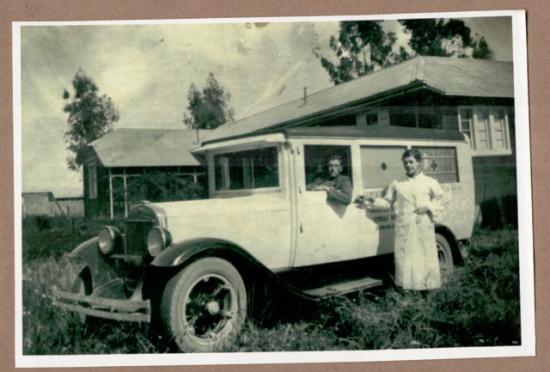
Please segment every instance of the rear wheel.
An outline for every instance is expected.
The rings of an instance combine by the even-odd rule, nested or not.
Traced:
[[[440,270],[442,282],[445,282],[454,269],[454,264],[452,252],[449,242],[445,236],[436,232],[436,243],[437,247]]]
[[[161,317],[165,330],[182,351],[203,352],[220,351],[229,345],[240,331],[246,318],[247,300],[246,288],[240,274],[231,263],[221,258],[211,257],[195,261],[185,268],[168,282],[163,294],[161,305]]]

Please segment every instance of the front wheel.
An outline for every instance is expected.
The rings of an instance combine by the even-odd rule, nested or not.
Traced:
[[[241,329],[246,318],[247,300],[246,289],[240,274],[231,263],[223,259],[215,257],[210,257],[197,260],[184,268],[167,283],[162,297],[161,308],[161,317],[165,330],[182,351],[195,352],[209,352],[222,350],[230,344]]]
[[[437,247],[440,270],[442,282],[445,282],[454,269],[454,264],[452,252],[450,245],[446,237],[442,234],[436,233],[436,243]]]

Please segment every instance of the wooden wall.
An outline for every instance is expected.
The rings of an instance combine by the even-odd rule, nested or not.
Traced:
[[[45,194],[23,194],[23,217],[30,216],[54,216],[77,217],[84,217],[84,198],[61,198],[57,199],[51,195]]]

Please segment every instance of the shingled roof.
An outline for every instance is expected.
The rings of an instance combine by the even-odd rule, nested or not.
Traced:
[[[513,64],[509,62],[498,62],[472,59],[435,57],[418,57],[381,70],[352,81],[310,94],[305,102],[302,98],[277,106],[240,120],[222,125],[207,135],[202,144],[266,131],[271,128],[285,125],[316,117],[336,110],[374,99],[382,98],[393,92],[416,86],[425,86],[434,90],[443,95],[452,96],[506,98],[514,98],[513,79]]]
[[[193,147],[197,146],[195,130],[181,129],[140,129],[120,128],[92,142],[91,147],[95,152],[102,164],[106,167],[141,167],[164,166],[199,166],[200,164],[190,151]],[[206,131],[202,130],[198,132],[200,138],[204,137]]]

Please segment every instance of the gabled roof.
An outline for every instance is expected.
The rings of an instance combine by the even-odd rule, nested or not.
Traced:
[[[187,129],[138,129],[122,128],[117,129],[94,141],[90,144],[101,162],[106,167],[141,167],[164,166],[199,166],[200,164],[190,151],[193,147],[197,146],[196,131]],[[204,137],[206,131],[200,129],[199,138]]]
[[[416,86],[425,86],[434,90],[443,95],[452,96],[505,98],[513,98],[513,64],[509,62],[497,62],[472,59],[437,57],[417,57],[378,71],[352,81],[310,94],[305,101],[301,98],[269,109],[243,119],[225,124],[212,131],[201,143],[206,143],[256,133],[261,133],[267,129],[317,117],[323,114],[353,105],[384,97],[393,92]]]

